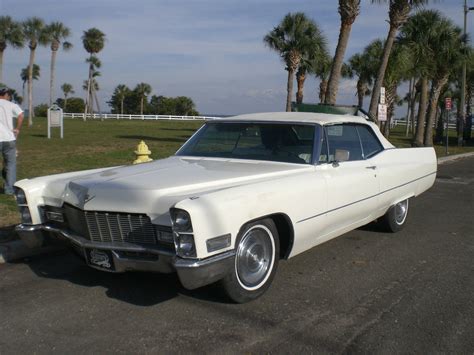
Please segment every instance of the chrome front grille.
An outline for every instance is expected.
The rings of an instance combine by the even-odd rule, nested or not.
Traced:
[[[89,234],[90,240],[97,242],[125,242],[147,244],[156,244],[156,236],[155,229],[149,217],[145,215],[137,214],[114,213],[108,212],[97,212],[83,211]]]

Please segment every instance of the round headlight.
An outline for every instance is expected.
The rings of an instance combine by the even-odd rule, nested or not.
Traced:
[[[18,188],[16,188],[15,191],[17,204],[19,205],[23,205],[27,204],[26,196],[23,190]]]
[[[187,229],[188,226],[189,228],[190,222],[190,218],[187,212],[183,211],[178,211],[177,215],[176,213],[175,222],[176,226],[180,228],[181,229]]]
[[[30,212],[28,208],[26,207],[21,207],[20,209],[21,221],[22,223],[27,224],[31,224],[32,222],[32,220]]]
[[[179,237],[178,253],[183,256],[192,257],[190,256],[195,256],[195,252],[194,239],[192,235],[184,234],[180,234]]]
[[[174,230],[180,232],[191,232],[192,230],[191,219],[189,213],[183,210],[177,209],[172,209],[171,212],[172,222]]]

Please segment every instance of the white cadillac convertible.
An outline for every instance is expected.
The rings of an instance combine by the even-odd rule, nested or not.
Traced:
[[[288,259],[313,247],[377,219],[388,231],[396,232],[405,225],[410,199],[429,189],[434,183],[437,167],[435,152],[432,148],[397,149],[384,138],[375,124],[359,116],[307,113],[262,113],[238,116],[206,122],[171,158],[137,165],[76,172],[22,180],[16,183],[16,196],[22,219],[16,229],[24,242],[33,247],[55,240],[64,240],[92,267],[110,272],[145,271],[169,273],[176,272],[183,286],[190,290],[218,281],[232,301],[245,303],[262,295],[270,286],[280,259]]]

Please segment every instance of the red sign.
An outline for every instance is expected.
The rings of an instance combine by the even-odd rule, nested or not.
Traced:
[[[445,106],[446,110],[451,110],[452,108],[452,102],[450,97],[446,97],[448,98],[445,98]]]

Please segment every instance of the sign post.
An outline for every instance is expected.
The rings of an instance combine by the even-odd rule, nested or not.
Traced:
[[[383,122],[387,121],[387,109],[385,93],[385,87],[381,87],[380,94],[380,99],[378,107],[378,120],[379,122]]]
[[[51,128],[54,127],[60,127],[60,138],[63,139],[63,111],[58,105],[54,104],[48,109],[48,139],[52,138],[51,137]]]
[[[449,137],[449,115],[450,111],[452,108],[452,102],[450,97],[446,97],[445,100],[446,118],[446,155],[448,155]]]

